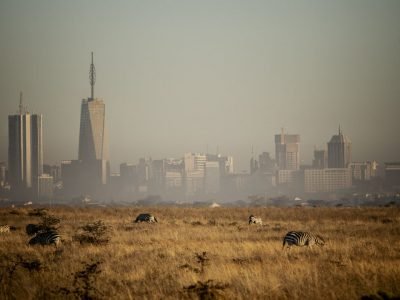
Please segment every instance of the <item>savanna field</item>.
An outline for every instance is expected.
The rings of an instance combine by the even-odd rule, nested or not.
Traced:
[[[336,207],[250,208],[119,207],[114,208],[52,207],[44,211],[22,208],[0,208],[0,225],[7,224],[16,228],[10,232],[0,234],[0,299],[281,299],[393,299],[400,296],[400,209],[395,207],[359,208]],[[47,220],[57,228],[63,240],[59,247],[52,246],[28,245],[29,237],[24,230],[28,223],[38,224]],[[282,250],[282,240],[286,233],[291,230],[308,231],[322,236],[326,242],[324,247],[298,247]],[[157,217],[158,223],[133,223],[138,213],[151,213]],[[263,225],[256,224],[248,225],[248,218],[250,214],[262,217]]]

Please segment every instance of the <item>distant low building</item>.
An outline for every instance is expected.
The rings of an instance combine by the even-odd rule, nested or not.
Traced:
[[[386,185],[391,188],[400,189],[400,162],[386,162],[385,165],[385,177]]]
[[[347,189],[352,187],[352,174],[350,168],[327,168],[323,169],[304,169],[304,189],[306,193],[331,192]]]
[[[358,181],[368,181],[372,179],[372,178],[376,176],[377,168],[377,163],[374,161],[369,161],[365,162],[354,162],[350,163],[349,167],[351,168],[352,172],[352,176],[353,180]]]
[[[278,170],[277,173],[278,184],[280,185],[285,184],[289,184],[289,185],[295,182],[295,177],[298,172],[295,170]]]
[[[47,174],[43,174],[38,177],[38,195],[37,193],[38,200],[48,200],[52,199],[54,191],[53,181],[53,177],[51,175]]]

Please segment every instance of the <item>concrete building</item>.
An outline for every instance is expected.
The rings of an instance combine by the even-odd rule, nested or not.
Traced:
[[[43,167],[43,173],[45,173],[51,175],[53,178],[54,182],[57,182],[61,180],[61,167],[57,165],[52,165],[44,164]]]
[[[204,192],[205,165],[208,157],[204,154],[196,153],[185,153],[184,157],[185,193],[188,195],[193,195]]]
[[[94,98],[95,70],[93,60],[93,51],[92,53],[92,61],[90,71],[91,97],[87,99],[82,99],[81,110],[79,144],[79,153],[78,158],[82,163],[82,167],[86,169],[88,185],[94,186],[98,184],[106,184],[109,179],[110,169],[108,143],[108,134],[105,122],[105,105],[102,99]]]
[[[334,192],[340,190],[351,188],[352,184],[352,174],[350,168],[327,168],[323,169],[304,169],[304,189],[306,193],[329,192]]]
[[[278,170],[277,172],[277,176],[278,184],[281,185],[285,184],[290,185],[294,183],[296,178],[296,175],[297,171],[293,170]]]
[[[385,165],[385,180],[386,184],[389,188],[393,188],[399,190],[400,190],[400,162],[386,162]]]
[[[53,197],[54,190],[53,183],[53,178],[51,175],[47,174],[42,174],[37,178],[38,182],[38,187],[37,196],[38,200],[51,200]]]
[[[82,178],[82,174],[81,169],[82,171],[81,161],[77,160],[62,160],[61,163],[61,177],[63,189],[63,193],[66,195],[79,196],[82,194],[83,183]]]
[[[135,192],[135,189],[138,183],[137,176],[137,169],[136,165],[128,163],[124,163],[120,164],[120,177],[122,189],[122,193],[125,194],[131,194]]]
[[[358,181],[368,181],[372,179],[372,178],[376,176],[377,168],[377,163],[374,161],[369,161],[365,162],[353,162],[349,164],[350,169],[351,168],[352,172],[352,176],[353,180]]]
[[[6,175],[6,170],[7,170],[5,162],[0,162],[0,187],[6,186],[5,185],[7,180]]]
[[[235,173],[234,172],[233,157],[231,156],[223,156],[220,154],[207,154],[206,157],[206,161],[209,162],[218,162],[219,166],[220,174],[220,176],[224,176]]]
[[[215,194],[219,192],[220,190],[220,180],[221,176],[220,171],[220,163],[217,161],[207,161],[205,164],[205,181],[204,186],[206,195],[207,194]]]
[[[9,180],[11,187],[14,191],[20,191],[33,188],[34,195],[37,190],[37,179],[43,172],[43,164],[42,119],[42,115],[32,115],[23,107],[22,100],[22,92],[20,98],[19,113],[14,115],[9,115],[8,120],[8,131],[9,135],[8,154]]]
[[[184,160],[185,172],[190,172],[194,171],[199,172],[204,174],[205,164],[207,160],[207,155],[198,153],[185,153],[184,156]]]
[[[346,136],[342,132],[339,125],[339,130],[338,135],[333,135],[331,139],[328,143],[328,168],[347,168],[351,162],[352,153],[351,148],[351,140]]]
[[[273,173],[276,169],[276,167],[275,160],[273,160],[268,152],[263,152],[263,153],[259,155],[259,161],[258,159],[259,164],[259,168],[262,174],[263,173]]]
[[[314,158],[312,163],[312,167],[315,169],[323,169],[328,167],[328,157],[327,152],[325,149],[321,150],[314,149]]]
[[[275,135],[275,151],[276,157],[275,157],[279,170],[299,170],[300,166],[300,154],[299,150],[300,136],[297,134],[285,134],[283,130],[280,134]]]
[[[164,185],[165,189],[167,192],[172,191],[181,191],[184,185],[184,161],[181,159],[176,159],[170,158],[164,160],[164,169],[165,171],[163,181],[164,179]]]
[[[164,183],[165,181],[165,190],[167,191],[180,190],[183,186],[183,176],[181,171],[175,170],[169,170],[165,172]]]

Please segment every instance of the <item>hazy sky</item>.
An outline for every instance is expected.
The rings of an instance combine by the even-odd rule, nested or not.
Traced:
[[[17,112],[20,91],[24,92],[24,100],[30,112],[44,114],[44,162],[57,163],[64,159],[77,159],[81,100],[90,95],[89,78],[90,51],[94,51],[97,76],[95,95],[105,100],[107,124],[110,134],[110,153],[114,172],[122,161],[135,162],[141,157],[161,158],[182,156],[184,152],[216,152],[217,145],[221,153],[234,156],[237,171],[247,169],[253,144],[255,155],[266,150],[274,156],[274,136],[283,126],[287,132],[301,134],[301,159],[310,164],[314,145],[323,146],[337,130],[339,123],[353,142],[353,160],[400,161],[400,1],[367,0],[353,1],[235,1],[231,0],[133,1],[40,1],[0,0],[0,160],[7,160],[8,131],[7,115]]]

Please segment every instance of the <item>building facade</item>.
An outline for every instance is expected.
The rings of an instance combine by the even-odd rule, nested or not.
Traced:
[[[275,157],[277,165],[280,170],[300,170],[300,153],[299,149],[300,137],[298,134],[285,134],[283,130],[280,134],[275,135],[275,152],[276,156]]]
[[[42,125],[42,115],[31,114],[25,110],[22,104],[22,94],[21,92],[20,99],[19,113],[14,115],[9,115],[8,120],[8,131],[9,135],[8,152],[9,180],[11,187],[14,191],[21,191],[24,189],[33,189],[33,194],[35,194],[37,190],[37,179],[43,172],[43,147],[42,134],[43,130]]]
[[[347,168],[351,162],[352,155],[351,146],[351,141],[348,137],[344,135],[339,127],[338,135],[333,135],[331,139],[328,143],[328,168]]]
[[[314,169],[323,169],[328,167],[328,157],[326,149],[320,150],[315,149],[314,152],[314,157],[313,161],[312,166]]]
[[[51,200],[53,197],[54,192],[53,185],[53,178],[51,175],[47,174],[42,174],[37,178],[38,184],[37,196],[39,200]]]
[[[347,189],[352,187],[352,173],[350,168],[327,168],[323,169],[304,169],[304,189],[306,193],[331,192]]]
[[[89,187],[88,191],[89,193],[91,188],[96,189],[97,186],[107,184],[109,180],[110,172],[108,136],[107,128],[105,122],[105,105],[103,101],[94,97],[95,71],[93,60],[93,52],[92,54],[92,62],[90,68],[91,97],[82,100],[81,111],[79,141],[79,147],[78,160],[82,162],[82,172],[86,174],[85,181],[86,185]]]

